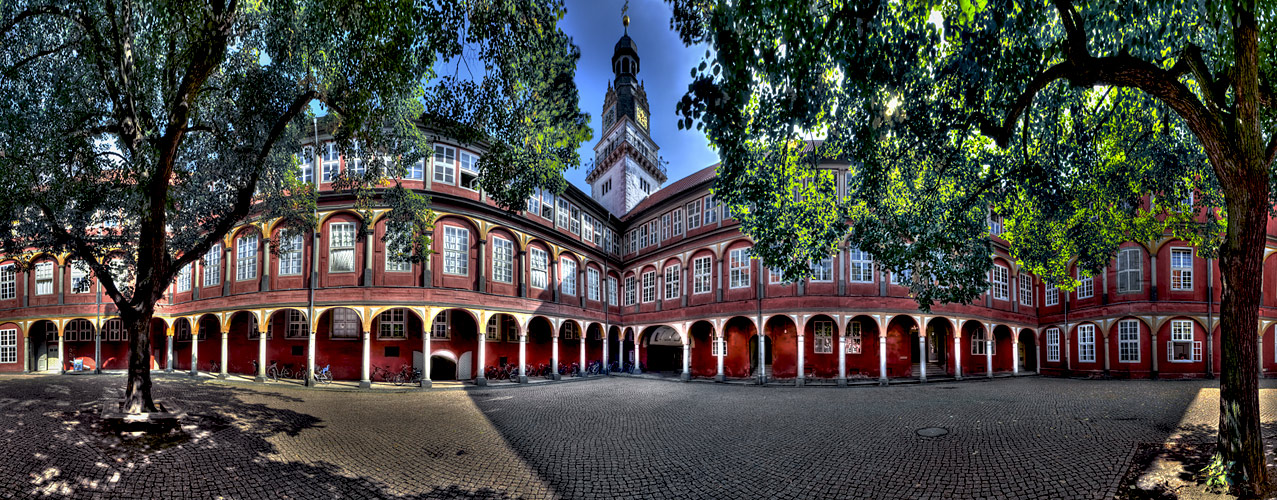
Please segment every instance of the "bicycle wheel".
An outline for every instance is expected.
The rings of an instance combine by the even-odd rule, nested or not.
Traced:
[[[273,366],[269,367],[266,374],[268,379],[275,381],[277,381],[279,376],[278,369]]]
[[[393,378],[393,384],[396,386],[400,386],[404,385],[406,381],[404,375],[401,373],[396,373]]]

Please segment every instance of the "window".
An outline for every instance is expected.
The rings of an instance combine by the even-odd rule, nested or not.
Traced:
[[[93,341],[93,325],[85,319],[77,319],[68,322],[64,328],[63,336],[65,341],[72,342],[89,341]]]
[[[175,282],[176,292],[186,292],[191,290],[191,268],[190,263],[182,267],[177,276]]]
[[[625,289],[626,296],[625,305],[629,306],[634,304],[636,300],[636,281],[634,276],[627,276],[625,279]]]
[[[725,349],[724,351],[725,343],[723,337],[715,337],[711,339],[711,355],[714,357],[719,357],[725,355]]]
[[[607,304],[612,305],[616,305],[618,297],[617,294],[617,282],[616,278],[612,277],[608,277],[606,281],[607,281]]]
[[[1045,285],[1045,299],[1044,301],[1046,306],[1056,306],[1059,302],[1059,289],[1053,285]]]
[[[450,311],[445,311],[435,316],[432,322],[431,331],[431,338],[437,340],[446,340],[450,338],[449,320],[450,316]]]
[[[332,311],[332,325],[331,338],[358,338],[360,331],[360,323],[358,315],[354,310],[346,308],[337,308]]]
[[[456,149],[448,146],[435,144],[434,148],[433,175],[433,181],[442,183],[455,185],[456,181],[455,177],[456,171]]]
[[[0,330],[0,363],[8,364],[11,363],[17,363],[17,329]]]
[[[811,281],[816,282],[833,282],[832,265],[832,258],[827,257],[811,263],[811,268],[812,274]]]
[[[474,190],[478,188],[476,184],[478,174],[477,169],[478,156],[468,152],[460,151],[458,167],[461,181],[460,183],[461,187]]]
[[[352,140],[351,144],[352,156],[346,159],[347,170],[353,174],[360,176],[364,175],[366,171],[364,162],[360,154],[360,146],[358,141]]]
[[[645,224],[639,227],[639,249],[646,248],[648,245],[648,226],[649,225]]]
[[[1046,330],[1047,361],[1052,362],[1060,362],[1060,330],[1056,328],[1051,328]]]
[[[531,287],[542,289],[547,289],[548,273],[548,255],[546,251],[538,248],[530,248],[529,253],[531,262],[530,266],[531,270]]]
[[[122,321],[116,317],[107,321],[103,326],[102,339],[109,341],[128,341],[128,334]],[[200,340],[203,340],[212,334],[202,331]]]
[[[117,284],[117,288],[122,290],[127,286],[126,279],[128,278],[129,270],[127,265],[123,259],[112,259],[108,265],[111,278]]]
[[[526,211],[529,214],[540,214],[540,194],[539,189],[533,189],[532,193],[528,200]]]
[[[770,267],[769,266],[767,270],[768,280],[768,284],[783,284],[787,285],[792,284],[785,280],[782,271]]]
[[[0,299],[12,299],[16,297],[16,266],[13,264],[8,264],[0,267]]]
[[[554,220],[554,196],[552,192],[543,189],[541,192],[541,217],[547,220]]]
[[[558,203],[558,213],[557,226],[563,228],[569,228],[570,224],[569,220],[570,214],[570,206],[571,206],[565,198],[560,197],[557,201]]]
[[[580,223],[583,239],[588,242],[593,241],[594,227],[593,218],[587,214],[581,214]]]
[[[1018,297],[1019,303],[1022,305],[1032,307],[1034,302],[1033,283],[1033,279],[1031,275],[1022,272],[1018,277],[1019,284]]]
[[[687,230],[689,231],[700,226],[700,203],[698,199],[697,201],[689,202],[686,206],[687,220]]]
[[[203,272],[203,286],[208,287],[220,284],[221,274],[221,261],[222,249],[220,244],[214,244],[210,250],[204,255]]]
[[[729,288],[739,288],[748,287],[750,283],[750,276],[748,248],[738,248],[730,251],[730,273]]]
[[[71,293],[75,294],[84,293],[88,293],[91,289],[92,281],[87,264],[80,260],[76,260],[71,263]],[[187,272],[187,291],[192,284],[190,279],[191,269],[191,264],[188,264],[184,272]],[[0,268],[0,275],[4,274],[4,270]]]
[[[236,246],[236,280],[239,281],[253,279],[257,277],[257,251],[258,237],[254,234],[250,234],[237,239]]]
[[[1092,324],[1084,324],[1078,326],[1078,348],[1079,346],[1078,358],[1080,362],[1095,362],[1096,358],[1095,331],[1095,326]]]
[[[484,339],[488,341],[496,341],[501,339],[501,321],[498,320],[503,316],[499,315],[495,315],[489,318],[484,334]]]
[[[279,264],[279,275],[301,275],[302,267],[303,234],[295,234],[281,237]]]
[[[912,273],[912,269],[905,269],[898,271],[893,271],[891,274],[891,284],[905,286],[910,286]]]
[[[862,354],[862,324],[857,321],[853,321],[848,326],[848,330],[846,339],[846,354]]]
[[[712,261],[710,256],[705,256],[694,259],[693,264],[693,275],[694,280],[693,293],[698,294],[710,293],[711,289],[711,280],[712,272],[711,265]]]
[[[671,215],[668,213],[662,215],[660,229],[660,239],[656,241],[660,243],[670,238],[671,228]]]
[[[300,311],[295,309],[289,309],[285,318],[285,337],[294,339],[309,338],[309,326]]]
[[[1136,320],[1124,320],[1119,322],[1118,327],[1119,338],[1118,339],[1118,345],[1119,363],[1136,363],[1140,362],[1140,353],[1139,349],[1140,341],[1140,335],[1139,322]]]
[[[587,300],[598,301],[600,300],[599,279],[599,273],[597,269],[591,268],[587,268]]]
[[[1173,248],[1170,250],[1171,256],[1171,290],[1193,290],[1193,250],[1190,248]]]
[[[343,222],[336,222],[329,225],[329,272],[353,272],[355,268],[355,223]]]
[[[667,300],[678,298],[680,294],[680,279],[681,265],[673,265],[665,268],[664,276],[665,298]]]
[[[1141,289],[1141,257],[1139,248],[1127,248],[1119,251],[1117,262],[1117,278],[1118,282],[1117,293],[1124,293],[1139,292]]]
[[[411,254],[412,250],[412,235],[409,231],[401,229],[393,229],[389,223],[386,227],[386,236],[383,246],[385,258],[385,270],[391,272],[410,272],[412,268]],[[406,251],[399,250],[406,247]]]
[[[302,149],[302,153],[298,159],[298,173],[297,177],[300,182],[308,184],[313,182],[313,168],[315,160],[314,151],[310,146]]]
[[[814,354],[831,354],[833,351],[832,341],[833,323],[828,321],[817,321],[814,325],[813,350]]]
[[[1079,280],[1079,284],[1076,290],[1077,296],[1080,299],[1089,298],[1093,296],[1094,286],[1093,278],[1089,276],[1084,276],[1079,269],[1077,279]]]
[[[569,214],[570,214],[569,227],[570,231],[574,234],[581,234],[580,209],[574,205],[570,205]]]
[[[493,280],[498,282],[507,283],[513,283],[513,258],[514,254],[512,241],[495,235],[492,240],[493,242]]]
[[[850,269],[848,281],[859,283],[869,283],[873,281],[873,261],[869,254],[853,246],[848,249],[848,259],[850,263]]]
[[[991,291],[994,299],[1001,300],[1008,300],[1009,296],[1008,270],[1005,266],[995,265],[992,270]]]
[[[1003,218],[998,214],[990,212],[989,219],[989,231],[991,235],[1000,236],[1003,234]]]
[[[650,271],[642,274],[643,283],[642,298],[642,302],[646,303],[654,301],[655,297],[655,271]]]
[[[577,291],[576,287],[577,281],[577,264],[575,260],[564,256],[561,260],[561,265],[560,269],[561,273],[560,281],[561,285],[561,292],[566,295],[577,296]]]
[[[334,142],[331,141],[324,144],[322,151],[321,166],[321,182],[330,182],[338,175],[340,166],[338,151]]]
[[[1171,325],[1171,340],[1167,342],[1167,361],[1172,362],[1194,362],[1201,361],[1202,351],[1201,342],[1194,341],[1193,323],[1189,320],[1172,320]]]
[[[675,236],[683,235],[683,210],[680,208],[673,210],[671,215],[672,235]]]
[[[651,188],[650,183],[645,179],[640,179],[640,188],[644,194],[650,194]]]
[[[35,269],[36,289],[35,291],[37,295],[45,295],[53,293],[54,262],[41,262],[36,264]]]
[[[605,196],[610,192],[612,185],[611,179],[607,179],[604,183],[601,184],[600,191],[601,191],[600,196]]]
[[[996,346],[992,349],[986,350],[986,343],[987,339],[986,334],[983,330],[976,330],[972,332],[971,345],[971,355],[986,355],[986,351],[990,355],[996,355]]]
[[[708,225],[716,222],[718,217],[717,206],[712,195],[705,197],[704,200],[704,205],[703,224]]]
[[[404,309],[396,308],[384,312],[380,314],[378,320],[379,324],[378,333],[378,338],[402,339],[406,338],[406,318]]]
[[[469,234],[468,229],[454,226],[445,226],[444,257],[444,273],[455,275],[468,275]]]
[[[424,170],[425,158],[420,158],[407,167],[407,178],[411,180],[424,180]]]

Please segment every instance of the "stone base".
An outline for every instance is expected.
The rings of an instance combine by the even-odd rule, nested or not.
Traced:
[[[419,387],[423,389],[428,389],[432,387],[432,381],[428,379],[424,379],[420,382]]]
[[[225,379],[229,376],[226,374],[218,374],[216,377],[216,378],[221,379]]]
[[[254,382],[261,383],[262,383],[266,382],[267,378],[262,376],[258,376],[254,378]]]
[[[366,389],[370,389],[371,387],[371,381],[360,381],[359,386],[361,388]]]
[[[528,381],[528,377],[525,375],[521,375],[519,376],[518,377],[518,383],[522,384],[526,384],[530,381]]]
[[[715,382],[720,383],[726,382],[725,381],[725,376],[720,374],[715,376]]]
[[[888,383],[887,379],[879,379],[878,384],[880,386],[886,386],[889,384]]]
[[[478,386],[483,387],[488,385],[488,380],[484,377],[479,377],[475,379],[475,385]]]
[[[551,380],[557,381],[561,380],[562,376],[560,374],[556,373],[554,373],[551,378],[553,379]]]
[[[681,375],[680,373],[680,380],[685,381],[689,381],[691,377],[690,378],[690,374],[686,373],[682,373]]]
[[[841,378],[837,379],[836,383],[838,387],[846,387],[847,385],[847,380],[844,378]]]
[[[188,373],[188,376],[193,378],[199,376],[198,372],[192,372]]]
[[[167,406],[160,401],[155,401],[156,407],[161,411],[130,414],[123,411],[124,401],[111,399],[101,401],[100,412],[101,417],[107,425],[115,426],[121,430],[150,432],[155,431],[165,431],[176,428],[180,425],[180,420],[186,417],[186,412],[180,409]]]

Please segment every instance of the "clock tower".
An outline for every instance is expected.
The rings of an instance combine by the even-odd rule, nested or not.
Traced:
[[[644,86],[637,78],[640,62],[635,42],[628,35],[629,17],[624,15],[625,34],[616,43],[611,61],[614,78],[608,87],[603,108],[601,138],[594,148],[595,153],[594,164],[586,179],[592,189],[592,197],[618,217],[624,215],[650,194],[661,188],[667,177],[657,154],[659,148],[651,139],[649,129],[649,109]]]

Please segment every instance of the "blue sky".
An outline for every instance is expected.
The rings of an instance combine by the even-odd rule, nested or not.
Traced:
[[[644,83],[649,102],[651,135],[660,148],[660,156],[667,161],[668,184],[718,161],[717,154],[710,149],[704,135],[698,131],[678,130],[674,106],[684,94],[691,79],[690,69],[698,64],[705,51],[704,47],[687,48],[670,28],[671,7],[661,0],[631,0],[629,6],[630,25],[629,34],[636,44],[641,62],[641,70],[638,76]],[[610,62],[615,43],[623,33],[621,9],[625,0],[566,0],[567,14],[559,24],[580,49],[582,56],[577,65],[576,80],[583,112],[590,113],[594,139],[578,148],[584,165],[593,159],[593,146],[601,135],[601,110],[608,83],[613,77]],[[567,179],[588,194],[591,190],[585,182],[586,169],[585,165],[565,172]]]

